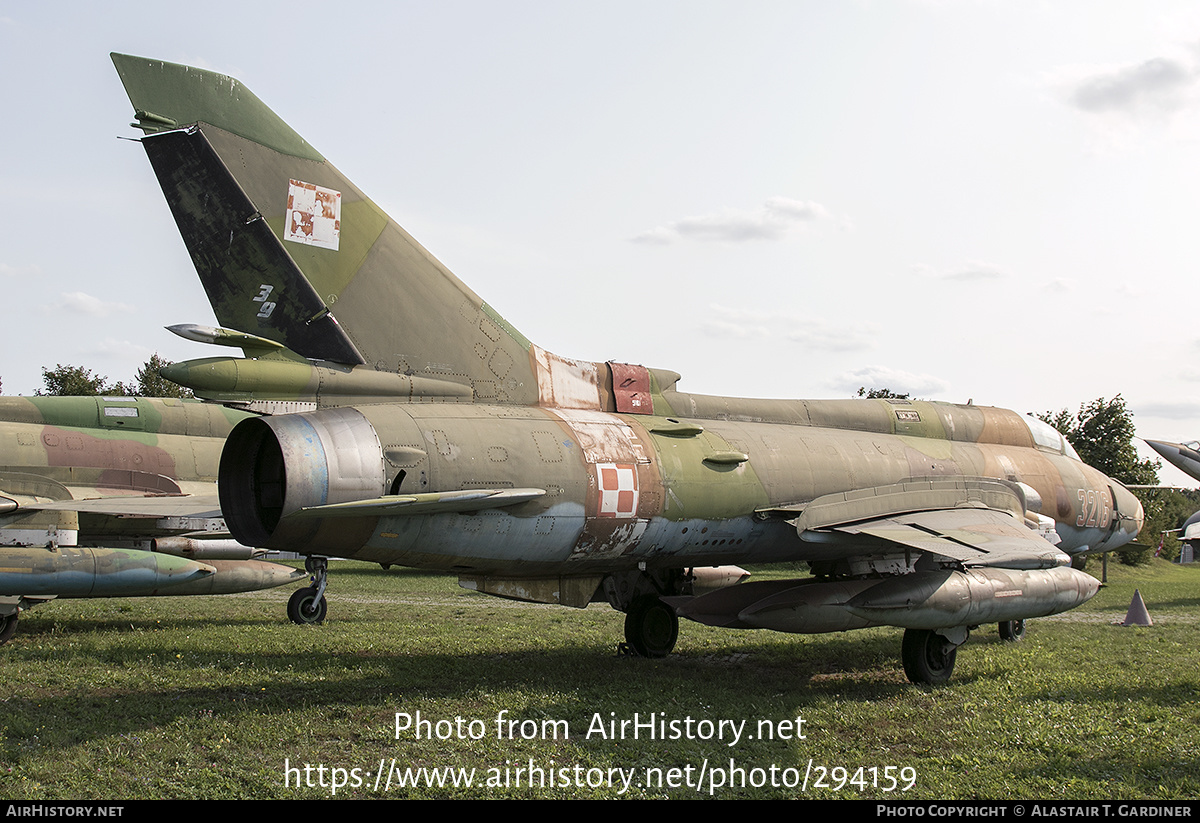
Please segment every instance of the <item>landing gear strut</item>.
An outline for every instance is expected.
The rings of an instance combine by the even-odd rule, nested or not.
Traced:
[[[327,557],[309,556],[305,562],[306,571],[313,575],[314,585],[294,592],[289,600],[287,610],[289,619],[295,624],[321,624],[325,618],[327,611],[327,602],[324,596],[327,580]]]
[[[954,643],[948,638],[932,630],[906,629],[903,637],[902,648],[902,659],[906,675],[911,683],[927,685],[938,685],[949,680],[954,668],[958,643]]]
[[[664,603],[657,595],[642,595],[632,600],[626,614],[625,625],[625,635],[627,643],[639,656],[651,658],[661,658],[669,654],[677,641],[679,626],[678,618],[673,608]]]

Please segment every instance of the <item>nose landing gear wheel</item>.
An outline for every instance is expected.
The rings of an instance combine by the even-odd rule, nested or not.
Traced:
[[[955,665],[957,646],[944,637],[931,630],[906,629],[902,644],[902,659],[906,675],[911,682],[916,684],[939,685],[949,680]]]
[[[998,624],[999,634],[1002,640],[1007,642],[1014,643],[1021,641],[1025,635],[1026,631],[1026,620],[1014,620],[1012,621],[1003,621]]]
[[[321,623],[325,618],[327,610],[327,603],[324,596],[317,597],[317,587],[302,588],[294,592],[289,600],[287,610],[289,619],[294,623],[303,625]]]

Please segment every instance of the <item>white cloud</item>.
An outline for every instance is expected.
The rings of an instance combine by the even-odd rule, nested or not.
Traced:
[[[650,245],[666,245],[671,243],[676,237],[675,232],[670,229],[663,227],[659,227],[642,233],[632,238],[632,242]]]
[[[807,348],[821,351],[836,352],[864,351],[874,346],[877,330],[871,327],[855,328],[839,323],[831,323],[819,320],[810,320],[791,329],[785,336],[790,341],[801,344]]]
[[[151,348],[126,340],[119,340],[109,337],[97,342],[92,346],[90,351],[106,360],[144,362],[155,352]]]
[[[1158,402],[1142,403],[1130,406],[1136,418],[1151,418],[1181,420],[1191,420],[1200,415],[1200,402],[1186,401],[1162,401]]]
[[[943,275],[943,279],[962,281],[977,281],[1001,279],[1006,276],[999,268],[989,264],[977,262],[971,262]]]
[[[768,336],[768,332],[760,326],[751,325],[734,320],[715,317],[705,319],[702,323],[702,328],[706,334],[715,337],[725,338],[744,339]]]
[[[1043,289],[1048,292],[1056,294],[1062,294],[1071,291],[1075,288],[1076,282],[1073,278],[1063,278],[1059,277],[1049,281],[1043,285]]]
[[[897,393],[907,393],[916,398],[935,399],[949,392],[950,384],[944,379],[928,374],[916,374],[879,365],[872,365],[840,374],[830,382],[831,387],[852,396],[860,387],[880,389],[885,388]]]
[[[133,312],[135,310],[132,305],[116,302],[105,301],[82,292],[61,293],[61,298],[58,304],[58,308],[69,312],[97,317],[106,317],[113,314]]]
[[[41,273],[40,267],[33,265],[17,266],[0,262],[0,277],[23,278],[32,278],[39,277]]]
[[[1101,139],[1096,148],[1103,150],[1127,149],[1139,139],[1146,129],[1163,130],[1174,139],[1192,141],[1200,130],[1200,65],[1193,49],[1174,56],[1160,56],[1119,66],[1066,66],[1058,68],[1048,75],[1046,85],[1063,104],[1087,116],[1097,129]]]
[[[970,261],[948,270],[942,271],[923,264],[916,264],[909,267],[910,271],[921,276],[943,280],[949,280],[961,282],[978,282],[1002,279],[1008,276],[1000,267],[985,262],[975,261]]]
[[[1136,114],[1144,112],[1169,113],[1184,106],[1190,93],[1197,87],[1197,73],[1194,67],[1181,60],[1162,57],[1155,57],[1137,64],[1098,70],[1071,83],[1064,89],[1066,102],[1076,108],[1089,113],[1114,113]]]
[[[761,208],[753,211],[728,210],[715,214],[688,217],[651,229],[632,238],[632,242],[662,245],[682,239],[734,243],[758,240],[779,240],[801,227],[832,216],[825,207],[812,201],[802,201],[776,196],[768,199]]]
[[[784,340],[813,350],[833,352],[861,351],[872,347],[878,330],[870,326],[855,327],[844,323],[835,323],[816,317],[741,309],[713,304],[702,325],[705,333],[715,337],[745,339],[758,338]]]

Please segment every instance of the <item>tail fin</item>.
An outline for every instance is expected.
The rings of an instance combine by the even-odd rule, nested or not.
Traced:
[[[470,290],[237,80],[202,69],[113,53],[112,58],[136,112],[143,144],[221,326],[274,340],[307,358],[456,382],[470,387],[476,400],[520,404],[539,402],[537,367],[529,341]]]

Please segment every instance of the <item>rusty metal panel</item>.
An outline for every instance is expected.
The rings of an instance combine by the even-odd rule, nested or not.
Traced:
[[[581,448],[588,463],[649,463],[650,459],[633,429],[618,417],[607,413],[588,410],[562,409],[547,409],[549,413],[561,420],[571,432]]]
[[[650,388],[650,377],[648,369],[642,366],[618,363],[610,361],[608,365],[612,374],[612,381],[616,410],[623,413],[640,414],[654,414],[653,403]]]
[[[532,349],[536,370],[540,406],[571,409],[602,409],[598,363],[572,360],[560,357],[535,345]]]

